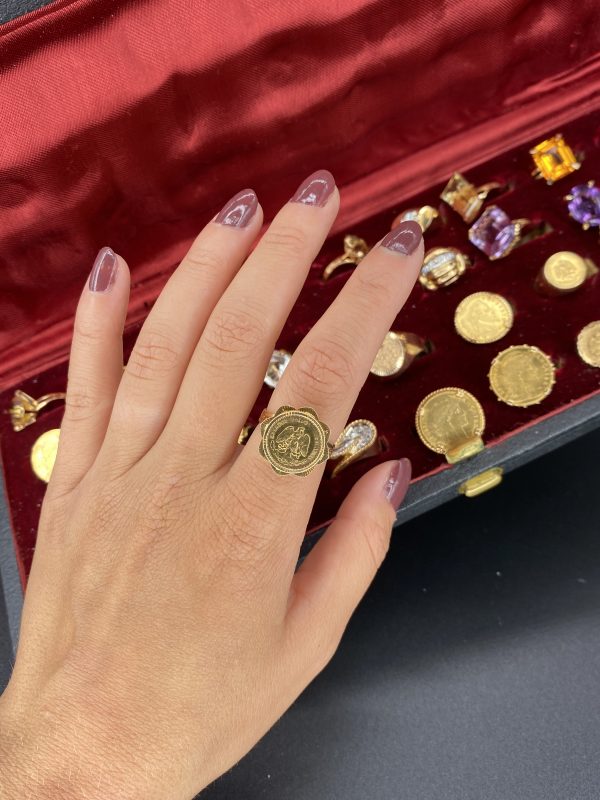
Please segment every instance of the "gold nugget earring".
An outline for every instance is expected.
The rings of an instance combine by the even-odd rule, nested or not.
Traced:
[[[37,419],[37,415],[45,406],[54,401],[65,400],[66,394],[62,392],[51,393],[44,395],[36,400],[24,391],[20,390],[16,390],[12,400],[12,404],[8,412],[10,414],[13,430],[18,432],[35,423]]]
[[[369,251],[369,248],[365,240],[353,234],[349,234],[344,237],[344,253],[330,262],[325,268],[322,274],[322,279],[326,280],[339,268],[343,266],[355,268]]]

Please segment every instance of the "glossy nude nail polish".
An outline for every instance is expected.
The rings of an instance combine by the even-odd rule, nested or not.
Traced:
[[[397,510],[405,496],[411,477],[412,470],[411,463],[408,459],[404,458],[397,461],[393,464],[387,479],[384,485],[384,494],[386,498],[396,510]]]
[[[402,222],[387,234],[380,243],[380,246],[384,247],[396,253],[404,255],[409,255],[413,253],[419,245],[422,238],[422,228],[417,222],[410,220]]]
[[[100,293],[110,290],[114,283],[116,278],[119,263],[116,255],[110,247],[103,247],[99,252],[95,260],[89,279],[89,291]]]
[[[318,170],[308,177],[298,188],[290,200],[290,202],[302,203],[308,205],[321,207],[325,205],[335,188],[335,181],[331,173],[326,170]]]
[[[241,228],[246,227],[254,215],[258,205],[258,201],[256,193],[251,189],[245,189],[233,196],[224,206],[214,219],[214,222],[224,225]]]

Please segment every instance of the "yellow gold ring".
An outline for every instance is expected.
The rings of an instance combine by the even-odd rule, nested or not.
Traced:
[[[322,279],[327,280],[340,266],[355,268],[369,251],[369,248],[365,240],[353,234],[349,234],[344,237],[344,253],[330,262],[325,268],[322,274]]]
[[[368,419],[358,419],[349,423],[340,434],[334,445],[330,458],[336,462],[331,474],[332,478],[352,463],[359,460],[377,455],[382,452],[383,446],[382,441],[378,434],[376,426]]]
[[[264,408],[259,418],[261,437],[259,452],[269,463],[274,471],[279,474],[307,475],[319,464],[328,460],[335,446],[329,442],[330,428],[320,420],[315,410],[308,406],[296,409],[288,405],[282,405],[274,413]]]
[[[495,182],[490,182],[478,187],[469,182],[461,173],[454,173],[439,197],[463,218],[465,222],[470,223],[476,218],[489,194],[493,191],[502,188],[502,184]]]
[[[370,373],[381,378],[397,377],[404,373],[416,358],[427,350],[426,342],[416,334],[406,332],[388,331],[375,357]]]

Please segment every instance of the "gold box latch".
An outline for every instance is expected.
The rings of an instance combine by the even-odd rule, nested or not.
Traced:
[[[469,479],[460,485],[459,492],[467,497],[475,497],[495,487],[501,483],[503,478],[503,467],[494,467],[479,474]]]

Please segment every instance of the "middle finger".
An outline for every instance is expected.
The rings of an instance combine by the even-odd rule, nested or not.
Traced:
[[[267,409],[273,412],[283,404],[294,407],[311,406],[322,421],[329,426],[333,443],[343,428],[385,336],[414,286],[423,260],[422,231],[417,222],[406,221],[386,235],[357,266],[329,308],[300,344],[271,396]],[[305,477],[277,474],[258,451],[262,433],[258,425],[226,476],[228,484],[238,495],[244,486],[255,495],[255,500],[281,512],[277,517],[277,528],[281,530],[282,513],[287,511],[299,527],[298,535],[305,529],[324,468],[323,463]]]

